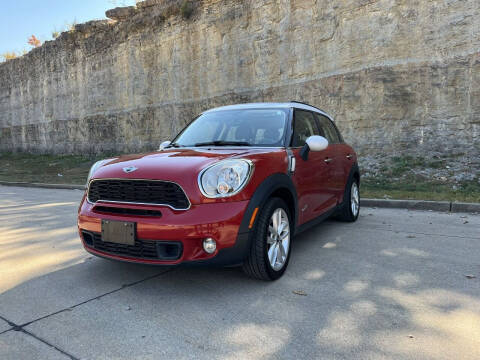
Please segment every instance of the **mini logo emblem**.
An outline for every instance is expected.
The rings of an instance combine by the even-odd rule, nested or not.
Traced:
[[[129,167],[124,167],[123,170],[125,173],[129,173],[133,172],[137,170],[137,168],[133,166]]]

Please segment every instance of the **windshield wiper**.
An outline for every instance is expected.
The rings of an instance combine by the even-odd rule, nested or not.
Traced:
[[[170,148],[171,147],[176,148],[183,147],[183,145],[180,145],[176,143],[171,142],[173,143],[171,143],[167,146],[166,147],[166,148]]]
[[[209,145],[218,146],[250,146],[251,144],[247,142],[241,141],[212,141],[210,142],[204,142],[196,143],[195,146],[211,146]]]

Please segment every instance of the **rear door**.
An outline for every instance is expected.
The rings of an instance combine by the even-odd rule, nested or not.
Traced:
[[[343,140],[332,121],[328,118],[316,112],[316,116],[319,122],[320,130],[323,135],[329,142],[330,158],[331,182],[328,184],[330,193],[333,193],[338,202],[341,201],[345,187],[346,178],[345,173],[346,153],[344,155]]]
[[[329,160],[332,155],[330,149],[318,152],[311,151],[306,161],[301,158],[300,152],[308,137],[314,135],[321,135],[317,122],[313,113],[305,110],[295,109],[293,121],[293,135],[290,149],[295,157],[296,165],[292,178],[297,188],[299,216],[298,219],[300,225],[316,217],[332,207],[336,205],[336,200],[328,184],[332,182],[331,177],[333,176],[331,164]]]

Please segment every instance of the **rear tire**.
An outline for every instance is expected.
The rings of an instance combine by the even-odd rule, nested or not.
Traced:
[[[358,218],[360,210],[360,194],[359,190],[358,181],[356,178],[352,177],[350,181],[347,183],[344,196],[344,200],[342,205],[336,217],[338,220],[348,222],[355,222]]]
[[[292,224],[290,212],[285,202],[279,198],[271,198],[267,202],[259,214],[254,228],[251,234],[251,247],[247,258],[243,264],[243,269],[246,274],[251,277],[262,280],[269,281],[275,280],[281,277],[287,268],[291,252]]]

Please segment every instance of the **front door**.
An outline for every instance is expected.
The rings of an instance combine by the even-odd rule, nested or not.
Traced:
[[[296,186],[298,197],[298,208],[299,214],[298,219],[299,225],[315,218],[336,205],[336,200],[334,194],[331,189],[332,180],[334,168],[332,159],[333,155],[329,148],[318,152],[310,151],[308,158],[306,161],[301,158],[300,153],[302,148],[305,144],[306,139],[313,135],[321,135],[313,114],[313,113],[303,110],[295,109],[294,114],[294,130],[291,148],[296,164],[292,179]]]

